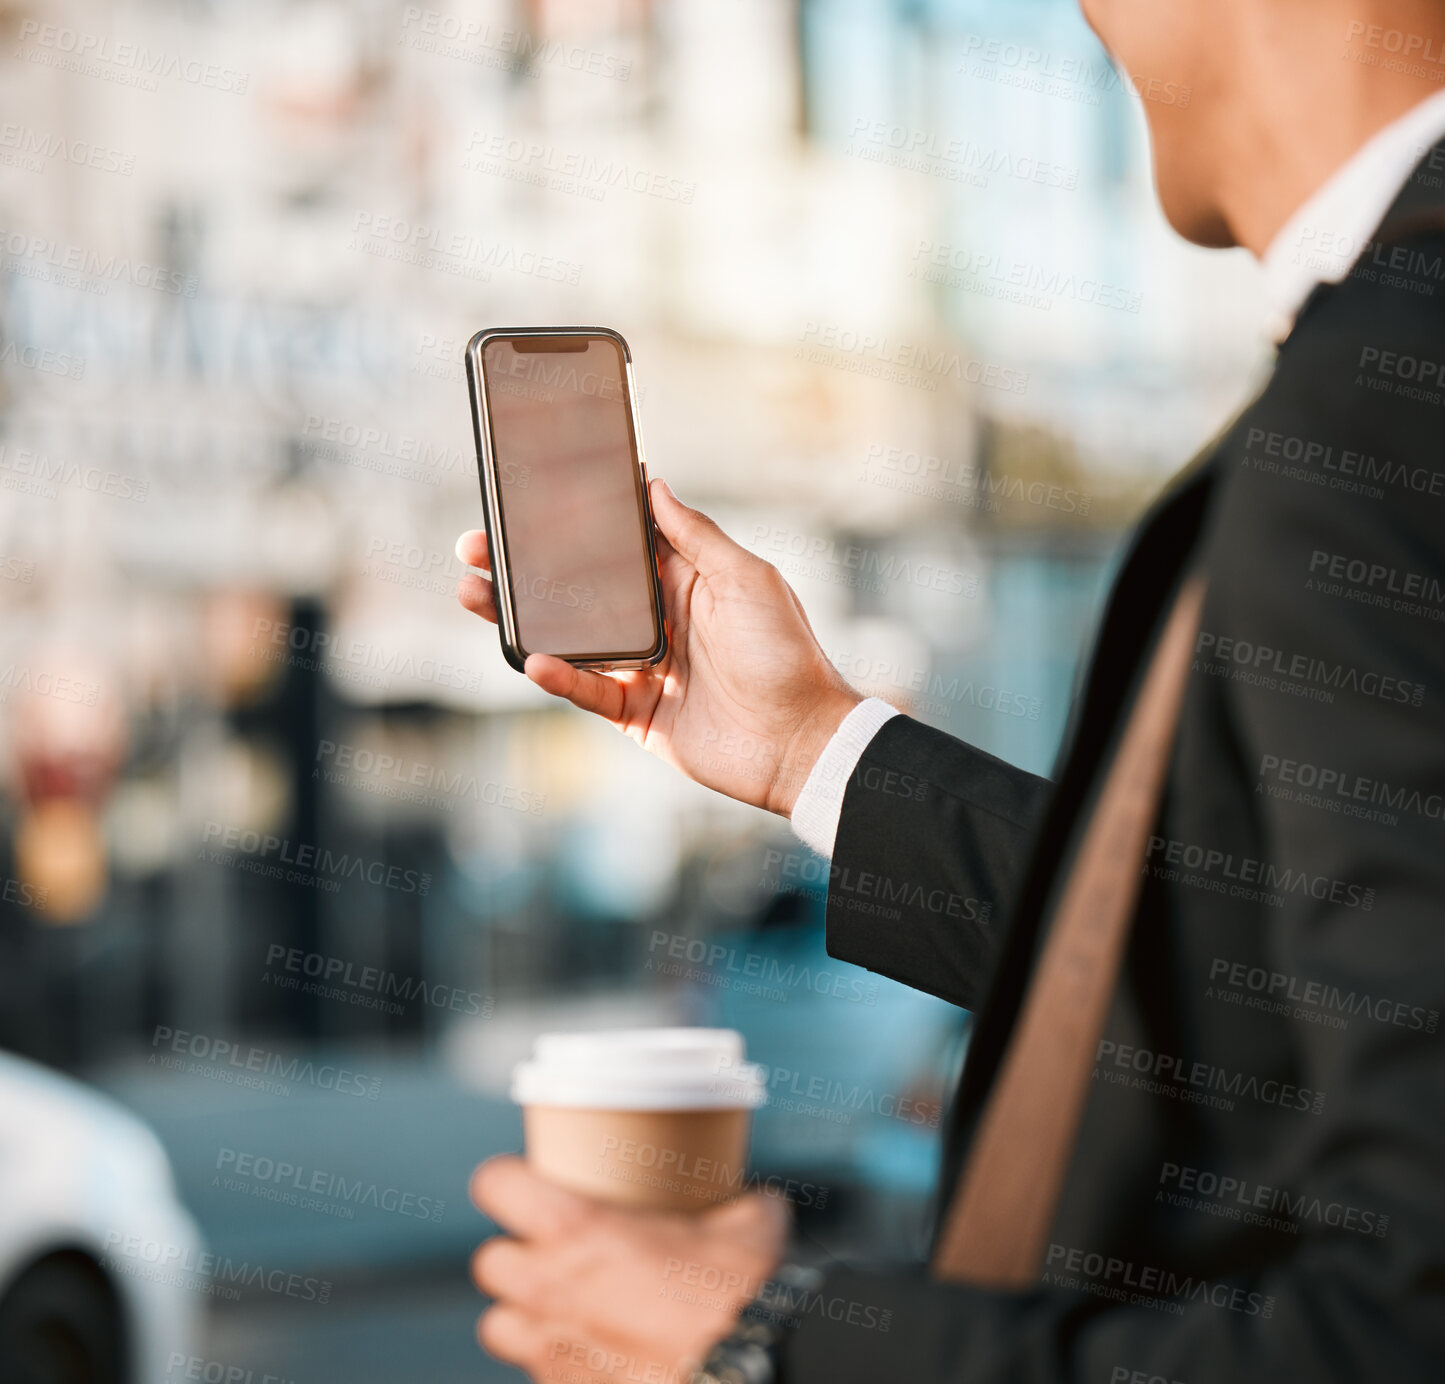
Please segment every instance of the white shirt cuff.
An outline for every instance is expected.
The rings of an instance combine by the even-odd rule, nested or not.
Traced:
[[[847,784],[865,750],[880,728],[900,711],[882,699],[870,697],[861,702],[845,717],[817,760],[798,796],[790,817],[792,827],[805,844],[824,859],[831,859]]]

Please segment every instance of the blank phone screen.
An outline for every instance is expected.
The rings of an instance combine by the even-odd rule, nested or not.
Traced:
[[[606,337],[499,338],[484,344],[482,363],[519,642],[524,650],[566,656],[640,656],[652,651],[658,640],[650,564],[621,347]]]

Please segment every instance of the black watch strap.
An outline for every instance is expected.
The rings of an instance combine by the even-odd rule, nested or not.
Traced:
[[[816,1293],[823,1281],[823,1270],[811,1264],[787,1258],[740,1313],[733,1330],[713,1347],[700,1368],[694,1372],[689,1384],[780,1384],[781,1349],[787,1335],[800,1321],[793,1308],[809,1293]]]

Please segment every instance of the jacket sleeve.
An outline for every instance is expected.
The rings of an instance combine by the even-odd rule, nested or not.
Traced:
[[[984,991],[1053,785],[901,713],[885,723],[868,745],[846,787],[830,870],[826,916],[828,953],[962,1006],[975,1009]]]
[[[1326,1096],[1290,1191],[1370,1217],[1298,1215],[1295,1235],[1261,1235],[1256,1253],[1232,1256],[1216,1277],[1156,1278],[1168,1265],[1105,1266],[1055,1264],[1029,1293],[1002,1293],[930,1282],[921,1275],[835,1270],[801,1311],[786,1350],[786,1384],[857,1384],[889,1377],[924,1384],[1123,1384],[1142,1378],[1202,1384],[1304,1379],[1320,1384],[1382,1379],[1417,1384],[1445,1378],[1445,1125],[1439,1016],[1445,1002],[1445,477],[1438,402],[1389,397],[1358,375],[1359,317],[1351,331],[1331,320],[1281,363],[1282,388],[1255,422],[1283,437],[1329,439],[1336,464],[1347,455],[1374,464],[1369,493],[1319,482],[1310,471],[1273,470],[1266,517],[1236,506],[1210,571],[1209,625],[1268,650],[1313,659],[1339,683],[1333,700],[1243,690],[1234,701],[1239,758],[1218,771],[1243,775],[1272,855],[1311,877],[1356,881],[1375,890],[1369,911],[1311,893],[1268,925],[1271,967],[1357,997],[1345,1029],[1282,1013],[1303,1086]],[[941,861],[960,848],[950,829],[924,832],[926,846],[888,838],[870,852],[862,839],[870,823],[882,836],[885,816],[858,798],[840,860],[931,862],[958,887],[989,888],[971,859],[951,871]],[[1439,308],[1415,336],[1404,313],[1369,328],[1392,352],[1439,359]],[[969,955],[915,924],[926,943],[905,949],[912,962],[931,947],[955,986]],[[884,747],[878,767],[920,768],[908,744]],[[955,807],[960,837],[979,809]],[[1222,461],[1241,470],[1253,461],[1228,452]]]

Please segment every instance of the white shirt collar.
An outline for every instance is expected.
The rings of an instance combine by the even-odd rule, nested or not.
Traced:
[[[1349,274],[1419,161],[1445,134],[1445,90],[1431,96],[1376,133],[1327,180],[1284,224],[1262,256],[1271,336],[1278,342],[1287,336],[1301,307],[1318,284],[1340,282]]]

